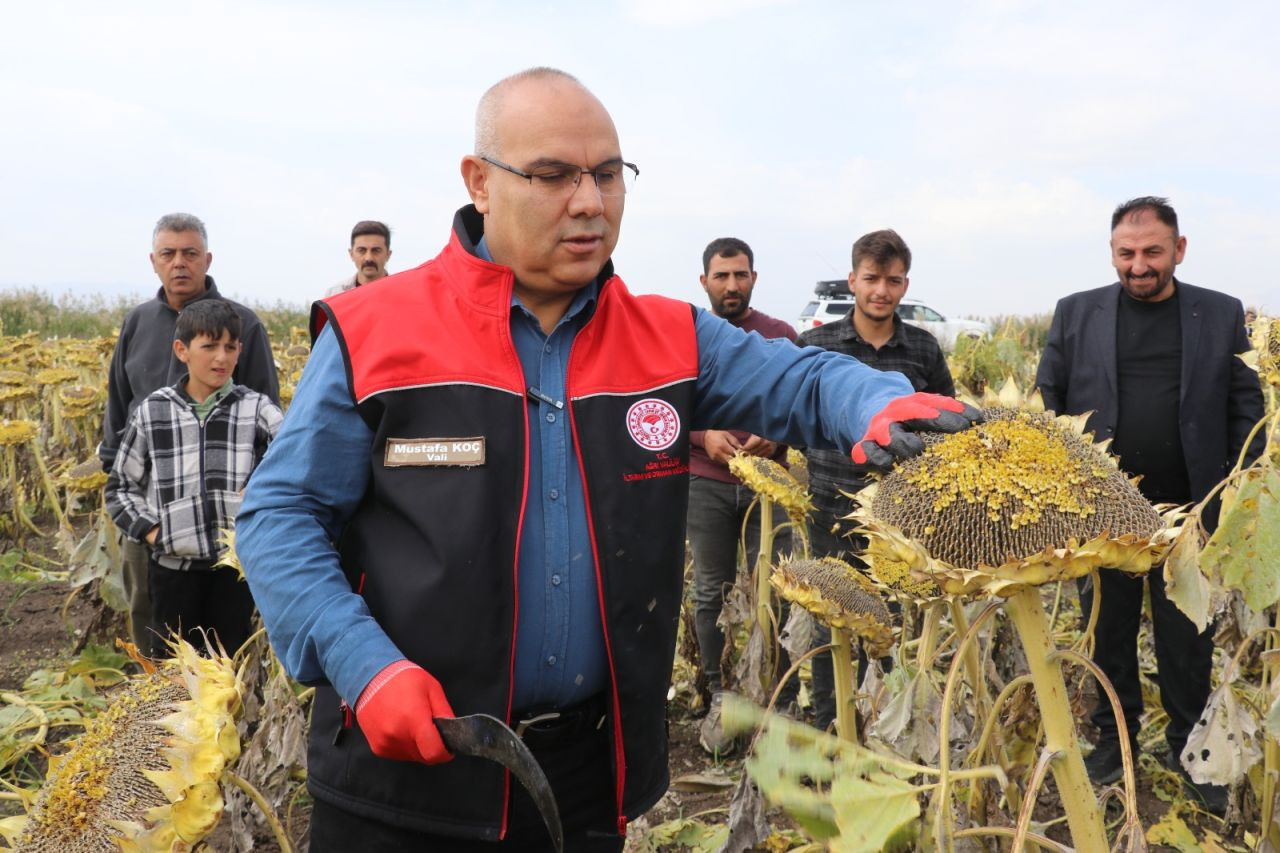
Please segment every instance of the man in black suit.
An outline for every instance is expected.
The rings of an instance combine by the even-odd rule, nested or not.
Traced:
[[[1111,437],[1123,471],[1140,476],[1139,489],[1152,501],[1179,504],[1202,499],[1232,467],[1252,427],[1264,414],[1258,375],[1235,356],[1249,348],[1240,300],[1177,280],[1173,271],[1186,252],[1186,237],[1179,233],[1176,213],[1164,198],[1144,197],[1124,203],[1112,214],[1111,259],[1120,279],[1116,284],[1067,296],[1057,304],[1036,380],[1047,408],[1063,414],[1092,412],[1087,425],[1099,441]],[[1210,631],[1198,634],[1192,622],[1167,598],[1161,570],[1148,575],[1161,699],[1169,718],[1166,733],[1173,768],[1209,695],[1213,645]],[[1142,707],[1136,639],[1142,610],[1143,581],[1108,568],[1099,572],[1100,605],[1094,659],[1116,687],[1131,739],[1136,739]],[[1091,780],[1101,785],[1117,780],[1121,773],[1119,734],[1111,706],[1099,689],[1100,700],[1093,715],[1100,741],[1086,762]],[[1212,809],[1225,807],[1225,790],[1201,785],[1198,791]],[[1087,614],[1092,595],[1081,596]]]

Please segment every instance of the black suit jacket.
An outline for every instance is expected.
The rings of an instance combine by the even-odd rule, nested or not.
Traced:
[[[1175,280],[1179,300],[1182,335],[1182,363],[1179,426],[1193,500],[1199,501],[1231,470],[1251,429],[1264,416],[1263,399],[1257,373],[1235,356],[1250,349],[1239,299]],[[1036,377],[1046,408],[1062,414],[1093,412],[1086,427],[1100,440],[1114,437],[1119,407],[1116,359],[1117,315],[1122,285],[1118,283],[1068,296],[1058,302]],[[1260,453],[1260,441],[1250,451]]]

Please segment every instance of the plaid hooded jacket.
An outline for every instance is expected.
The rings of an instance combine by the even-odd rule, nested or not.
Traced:
[[[132,539],[141,543],[153,527],[160,526],[154,549],[155,559],[163,567],[179,570],[207,567],[218,555],[217,530],[232,526],[241,502],[241,493],[284,418],[280,409],[263,395],[238,384],[213,407],[202,425],[195,412],[195,402],[182,390],[186,379],[153,392],[133,411],[122,437],[105,491],[106,507],[116,524]]]

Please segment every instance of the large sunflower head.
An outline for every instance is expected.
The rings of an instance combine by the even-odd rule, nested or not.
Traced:
[[[1079,419],[1057,418],[1047,413],[992,407],[985,410],[985,423],[952,435],[926,434],[926,452],[898,465],[893,472],[858,494],[857,518],[869,536],[871,562],[904,564],[913,577],[932,580],[949,595],[1012,594],[1018,587],[1080,576],[1101,565],[1138,573],[1147,571],[1172,542],[1165,521],[1103,450],[1079,433]]]
[[[771,582],[783,597],[807,609],[820,621],[829,626],[846,629],[866,642],[869,652],[880,657],[893,643],[892,622],[889,611],[874,584],[849,564],[831,556],[818,559],[795,559],[779,565],[770,577]]]
[[[241,681],[225,656],[202,657],[188,644],[180,640],[173,645],[174,659],[131,681],[87,727],[65,755],[50,759],[50,772],[32,808],[17,847],[27,851],[140,851],[189,850],[215,827],[224,809],[219,781],[225,768],[240,755],[235,718],[240,709]]]

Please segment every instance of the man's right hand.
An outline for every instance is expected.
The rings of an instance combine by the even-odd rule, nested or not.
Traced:
[[[703,448],[711,460],[726,465],[742,448],[739,442],[731,432],[723,430],[705,430],[703,437]]]
[[[356,718],[374,754],[385,759],[421,762],[431,764],[446,762],[453,758],[446,748],[432,720],[436,717],[455,717],[438,681],[422,668],[403,658],[381,670],[363,690],[355,707]]]

